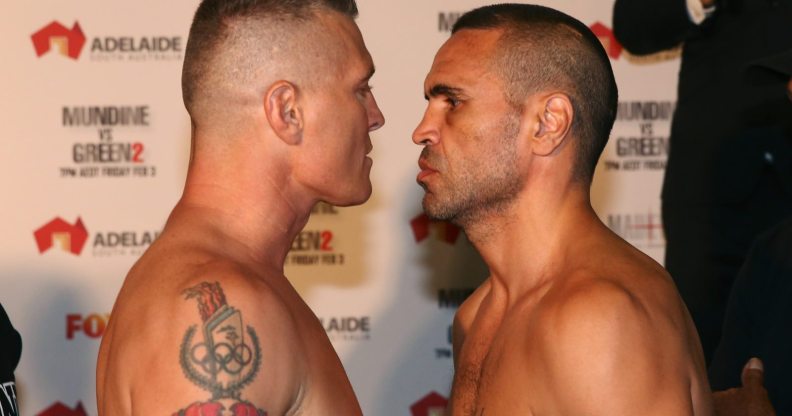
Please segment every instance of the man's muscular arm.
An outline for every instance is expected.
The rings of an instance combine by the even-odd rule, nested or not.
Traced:
[[[549,312],[546,321],[542,346],[549,399],[547,410],[549,414],[624,415],[692,415],[693,411],[690,399],[690,379],[684,369],[688,358],[684,353],[685,340],[680,328],[674,326],[657,307],[648,308],[620,286],[602,281],[588,284],[575,290]]]
[[[251,414],[258,415],[267,414],[261,407],[265,403],[253,404],[247,397],[242,395],[242,390],[257,378],[262,369],[262,354],[260,338],[253,326],[246,324],[243,314],[240,310],[229,304],[224,291],[219,282],[203,281],[183,291],[185,301],[194,300],[201,318],[201,323],[189,326],[183,337],[179,350],[179,364],[186,379],[194,385],[212,395],[203,400],[195,401],[173,414],[179,416],[191,414],[219,413],[223,410],[229,410],[234,414]]]
[[[137,351],[130,356],[134,361],[127,364],[132,414],[209,415],[229,413],[235,415],[263,415],[286,414],[293,406],[299,390],[300,363],[293,358],[301,355],[294,352],[299,346],[290,316],[278,299],[264,285],[250,282],[243,276],[208,274],[189,283],[170,301],[172,316],[142,316],[150,321],[152,331],[139,337],[137,342],[128,342],[126,348]]]

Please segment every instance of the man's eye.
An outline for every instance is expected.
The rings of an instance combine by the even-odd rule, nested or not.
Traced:
[[[454,97],[447,97],[446,100],[447,103],[453,108],[457,107],[459,105],[460,101],[460,100]]]

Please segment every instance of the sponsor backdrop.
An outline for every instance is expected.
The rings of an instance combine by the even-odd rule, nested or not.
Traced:
[[[0,300],[23,337],[24,348],[15,386],[3,390],[18,397],[22,415],[96,415],[94,368],[97,350],[115,298],[127,270],[157,236],[182,189],[189,152],[189,122],[181,101],[180,70],[189,24],[198,0],[171,2],[144,0],[133,2],[85,0],[78,2],[40,0],[8,3],[0,19],[5,34],[0,39],[6,62],[0,69],[0,122],[3,237],[0,242]],[[420,210],[421,189],[416,185],[418,147],[411,142],[411,134],[424,109],[422,82],[436,52],[460,13],[485,3],[478,0],[359,0],[361,15],[358,22],[377,65],[374,90],[388,123],[374,135],[373,197],[363,207],[341,208],[318,204],[307,227],[293,243],[286,270],[289,277],[320,318],[345,365],[366,415],[438,415],[447,400],[452,374],[450,327],[455,309],[487,275],[487,269],[458,227],[429,221]],[[659,212],[659,192],[666,159],[670,118],[674,108],[678,59],[673,51],[650,57],[634,57],[623,51],[610,32],[612,0],[545,0],[540,2],[572,14],[593,28],[609,52],[620,88],[619,114],[613,134],[598,167],[592,191],[596,210],[608,226],[655,259],[662,260],[664,244]],[[176,358],[178,351],[161,351]]]

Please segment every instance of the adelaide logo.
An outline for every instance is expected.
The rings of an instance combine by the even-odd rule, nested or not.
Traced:
[[[410,407],[411,415],[414,416],[442,416],[445,414],[445,410],[449,400],[436,392],[432,391]]]
[[[72,28],[68,29],[57,21],[54,21],[35,32],[31,37],[37,56],[40,57],[49,52],[53,46],[56,48],[61,55],[77,60],[86,42],[86,38],[78,22],[75,22]]]
[[[46,409],[38,413],[36,416],[88,416],[81,402],[77,402],[76,406],[72,409],[60,402],[55,403]]]
[[[74,224],[70,224],[59,217],[56,218],[39,228],[34,233],[39,252],[43,253],[47,251],[57,243],[62,249],[75,255],[80,255],[88,238],[88,232],[79,216]]]

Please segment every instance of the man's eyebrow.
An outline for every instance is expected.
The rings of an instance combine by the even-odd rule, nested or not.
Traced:
[[[436,84],[431,87],[425,97],[427,100],[431,97],[443,96],[452,97],[456,97],[463,93],[461,89],[453,87],[443,84]]]
[[[373,76],[375,72],[376,69],[373,64],[372,66],[371,64],[370,68],[364,77],[362,78],[361,79],[362,82],[366,82],[370,80]]]

